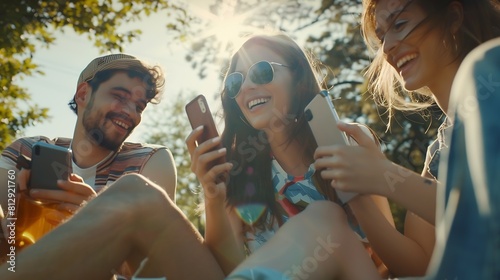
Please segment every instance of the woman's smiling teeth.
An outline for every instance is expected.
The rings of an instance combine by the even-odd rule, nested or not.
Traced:
[[[412,55],[407,55],[402,58],[398,61],[397,62],[397,66],[400,70],[402,66],[411,60],[412,60],[418,56],[415,54],[410,54]]]
[[[257,99],[251,100],[247,105],[249,109],[251,109],[259,105],[261,105],[266,103],[272,98],[259,98]]]

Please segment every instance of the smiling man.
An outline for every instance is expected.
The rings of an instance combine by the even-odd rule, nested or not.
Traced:
[[[30,194],[34,198],[58,200],[63,203],[61,207],[72,212],[78,209],[91,193],[88,187],[96,192],[126,173],[140,173],[165,189],[172,199],[174,199],[176,180],[175,168],[171,154],[166,148],[161,146],[124,142],[141,120],[142,114],[148,103],[158,103],[163,92],[164,78],[160,66],[150,66],[135,57],[124,54],[112,54],[94,59],[82,72],[78,80],[76,92],[69,104],[70,108],[78,115],[72,139],[66,138],[50,139],[42,136],[21,138],[15,141],[3,151],[0,161],[0,168],[7,170],[16,169],[16,163],[20,154],[31,157],[31,146],[35,143],[41,141],[69,148],[73,151],[72,172],[82,178],[84,185],[73,175],[69,181],[60,183],[63,190],[59,191],[37,190]],[[18,176],[20,189],[25,189],[29,176]],[[1,189],[0,203],[6,210],[6,190]],[[67,189],[72,189],[72,193],[79,193],[79,198],[65,194]]]
[[[133,56],[125,54],[112,54],[93,59],[82,72],[78,79],[76,93],[68,105],[78,115],[72,139],[66,138],[58,138],[52,139],[42,136],[20,138],[15,141],[2,152],[0,159],[0,182],[8,182],[9,176],[14,174],[20,190],[26,190],[31,173],[29,169],[19,170],[16,165],[21,155],[31,158],[32,145],[40,141],[71,149],[73,154],[72,163],[72,173],[67,181],[58,181],[56,189],[31,189],[28,195],[32,198],[59,202],[57,208],[62,213],[74,213],[98,194],[106,186],[114,182],[126,174],[140,174],[163,189],[175,203],[176,171],[171,152],[164,146],[124,142],[141,120],[142,114],[149,103],[158,103],[163,92],[164,80],[163,72],[159,66],[151,66]],[[9,184],[0,183],[0,204],[6,212],[8,208]]]

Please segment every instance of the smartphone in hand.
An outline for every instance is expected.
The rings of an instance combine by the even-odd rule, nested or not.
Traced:
[[[318,94],[317,94],[305,108],[304,113],[318,146],[324,146],[337,144],[340,145],[348,145],[349,141],[346,134],[342,131],[338,129],[337,124],[339,118],[327,91],[322,91]]]
[[[205,97],[204,95],[198,95],[185,106],[185,110],[191,125],[192,129],[194,129],[200,126],[204,127],[202,135],[197,139],[198,145],[212,138],[219,136],[213,117]]]
[[[350,140],[344,132],[337,128],[337,124],[339,118],[327,90],[323,90],[313,98],[313,100],[304,108],[304,113],[318,146],[341,145],[350,145]],[[342,203],[346,203],[351,199],[357,195],[357,193],[347,192],[336,190],[338,196]]]
[[[208,140],[219,136],[214,120],[206,99],[205,96],[200,94],[192,100],[185,106],[185,110],[191,125],[192,129],[194,129],[200,126],[203,126],[203,132],[197,140],[198,145]],[[225,163],[225,159],[219,158],[215,164]],[[222,148],[222,144],[220,144],[212,150],[216,150]]]
[[[50,189],[59,190],[57,184],[57,180],[68,180],[69,176],[72,172],[72,153],[70,149],[42,142],[37,142],[32,147],[32,157],[30,183],[28,187],[31,188]]]

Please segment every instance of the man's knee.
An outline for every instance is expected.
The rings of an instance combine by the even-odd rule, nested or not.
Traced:
[[[144,176],[140,174],[127,174],[122,176],[99,195],[97,199],[102,198],[107,200],[112,205],[118,207],[122,206],[127,209],[132,209],[136,211],[147,211],[156,209],[160,206],[172,206],[173,204],[166,192],[160,187]]]
[[[104,191],[110,193],[115,193],[128,194],[132,196],[136,195],[145,196],[151,195],[155,196],[160,195],[166,195],[165,191],[160,187],[156,184],[144,176],[140,174],[127,174],[122,176],[108,187],[109,188]]]

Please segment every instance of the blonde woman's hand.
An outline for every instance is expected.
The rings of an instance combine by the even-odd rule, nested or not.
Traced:
[[[356,140],[359,146],[355,145],[351,146],[337,145],[318,147],[313,157],[317,160],[314,163],[316,170],[320,170],[322,178],[331,180],[332,187],[341,191],[354,192],[362,194],[375,194],[384,195],[388,189],[387,175],[393,168],[393,163],[389,161],[381,151],[379,147],[374,140],[361,129],[360,125],[356,124],[347,124],[339,121],[338,128],[343,131]]]
[[[220,203],[224,203],[226,198],[226,179],[232,167],[232,163],[225,162],[226,148],[222,148],[214,150],[221,142],[220,137],[210,139],[196,146],[196,140],[203,134],[203,127],[201,126],[193,130],[186,139],[186,144],[191,157],[191,169],[196,175],[204,191],[205,199],[205,203],[215,202]],[[215,164],[216,161],[222,158],[223,164]]]

